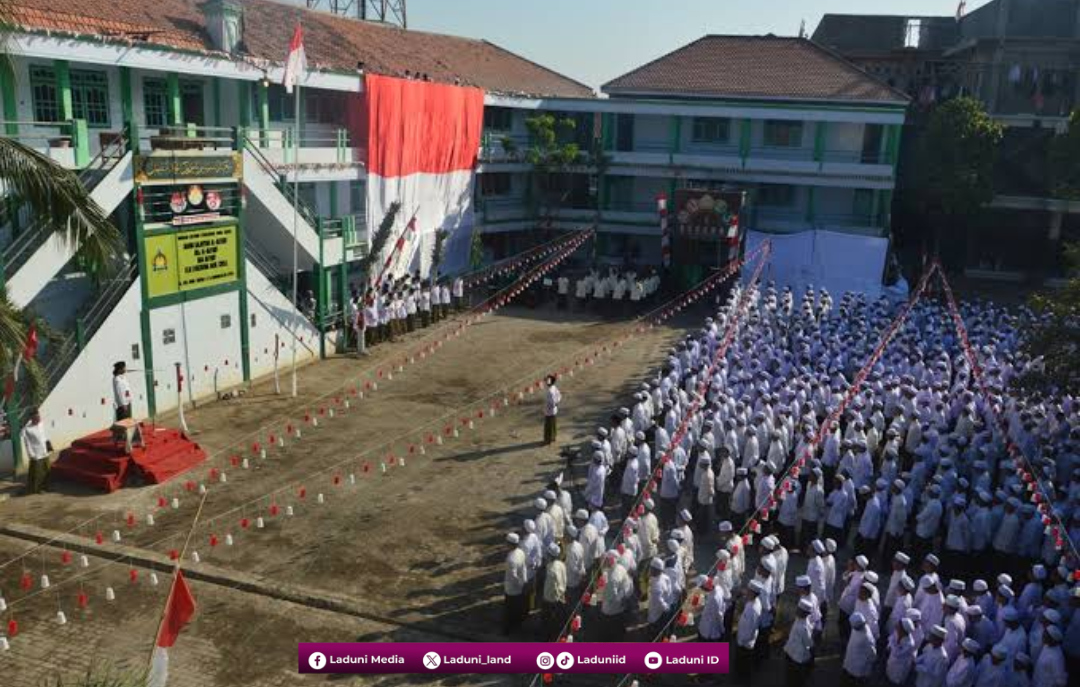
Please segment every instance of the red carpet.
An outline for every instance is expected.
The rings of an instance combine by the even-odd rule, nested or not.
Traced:
[[[178,430],[166,428],[154,428],[143,423],[142,430],[146,447],[134,446],[132,455],[126,453],[124,444],[113,441],[109,429],[81,438],[64,450],[52,468],[51,478],[64,479],[109,492],[120,489],[129,475],[142,478],[144,482],[152,484],[162,483],[190,469],[205,460],[206,454],[197,443],[191,441]]]

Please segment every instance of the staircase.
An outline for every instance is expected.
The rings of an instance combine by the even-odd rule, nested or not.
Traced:
[[[320,238],[317,231],[318,223],[315,212],[296,195],[293,185],[286,182],[285,175],[276,168],[250,139],[245,139],[245,151],[243,157],[244,183],[249,193],[249,197],[258,200],[257,204],[249,204],[248,211],[249,236],[258,241],[264,252],[283,260],[288,257],[291,262],[294,227],[293,219],[296,215],[296,240],[301,269],[305,269],[320,259]],[[342,255],[340,245],[333,248],[328,240],[324,245],[324,259]]]
[[[9,297],[19,307],[26,307],[56,275],[60,273],[76,254],[79,246],[68,243],[49,217],[41,217],[17,237],[4,251],[1,258]],[[131,191],[133,184],[133,154],[127,150],[127,137],[121,134],[102,149],[100,153],[78,174],[80,181],[108,217]]]

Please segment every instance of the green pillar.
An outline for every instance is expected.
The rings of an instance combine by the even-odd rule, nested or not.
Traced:
[[[603,113],[601,119],[601,124],[602,146],[604,151],[611,151],[614,147],[615,123],[615,115],[611,113]]]
[[[250,83],[246,81],[236,81],[237,88],[238,110],[239,119],[238,124],[241,127],[248,127],[251,122],[251,106]]]
[[[178,74],[170,72],[167,76],[168,109],[168,123],[172,126],[178,126],[183,123],[182,102]]]
[[[122,110],[123,124],[127,132],[128,140],[128,149],[138,154],[138,145],[139,137],[138,126],[134,112],[134,101],[131,71],[129,67],[120,67],[120,86]]]
[[[4,134],[10,137],[18,137],[18,126],[14,122],[18,120],[17,98],[15,77],[10,62],[5,60],[0,65],[0,96],[3,100],[3,117],[5,121]]]
[[[671,118],[670,131],[670,140],[669,144],[670,152],[673,154],[679,153],[681,149],[681,145],[682,117],[676,115]]]
[[[85,167],[90,161],[90,136],[87,121],[84,119],[74,119],[70,121],[70,132],[76,167],[81,168]]]
[[[743,119],[741,122],[740,147],[740,155],[742,162],[742,166],[745,167],[750,151],[752,139],[752,119]]]
[[[315,292],[316,300],[316,316],[319,333],[319,351],[320,359],[326,359],[326,335],[325,318],[327,310],[327,297],[325,261],[324,251],[325,245],[323,217],[316,217],[316,229],[319,239],[319,261],[313,268],[313,274],[316,284]]]
[[[140,280],[142,308],[140,312],[140,323],[144,369],[147,393],[148,415],[153,418],[156,414],[156,395],[153,358],[153,342],[150,321],[150,310],[146,306],[149,299],[149,284],[145,270],[146,264],[144,214],[140,209],[138,199],[140,186],[136,183],[133,192],[130,197],[134,209],[136,248]]]
[[[246,383],[251,381],[251,368],[250,319],[248,299],[248,289],[246,277],[246,241],[244,204],[240,203],[237,210],[237,255],[238,275],[240,286],[238,291],[241,341],[241,360],[243,381]]]
[[[58,103],[59,109],[58,116],[60,121],[69,121],[74,119],[72,91],[70,76],[70,69],[68,60],[55,60],[54,65],[58,94]]]
[[[821,121],[816,123],[814,149],[814,155],[813,159],[821,164],[824,162],[825,147],[827,139],[828,122]]]
[[[886,127],[885,137],[885,156],[884,163],[893,165],[894,172],[899,161],[899,154],[902,132],[902,126],[896,125],[890,125]]]
[[[217,127],[222,126],[221,97],[220,77],[211,77],[211,84],[212,112],[212,126]]]
[[[259,101],[258,104],[258,124],[260,131],[260,146],[265,147],[269,145],[268,135],[269,125],[269,85],[266,80],[262,80],[257,84]]]

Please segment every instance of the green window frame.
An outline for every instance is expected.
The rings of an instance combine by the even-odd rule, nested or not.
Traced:
[[[796,190],[795,186],[786,184],[769,184],[760,186],[758,194],[758,202],[762,207],[775,208],[794,208],[796,201]]]
[[[511,174],[500,171],[499,173],[488,173],[480,175],[481,195],[486,198],[491,197],[507,196],[511,194],[512,187]]]
[[[783,120],[766,120],[764,124],[764,145],[770,147],[785,147],[794,148],[801,147],[803,139],[803,123],[799,121]]]
[[[167,80],[148,78],[143,80],[143,101],[145,126],[150,127],[163,127],[168,126],[169,110],[169,101]]]
[[[108,79],[106,72],[102,71],[80,70],[70,70],[73,114],[75,118],[85,120],[90,127],[103,128],[110,126],[110,103]]]
[[[513,109],[504,107],[489,106],[484,108],[484,129],[488,131],[505,132],[510,132],[512,129],[512,121]]]
[[[60,121],[60,104],[55,72],[51,67],[39,65],[30,65],[30,82],[34,115],[34,120],[40,122],[53,122]]]
[[[710,117],[697,117],[693,118],[692,139],[693,143],[728,143],[730,135],[730,120],[726,118]]]

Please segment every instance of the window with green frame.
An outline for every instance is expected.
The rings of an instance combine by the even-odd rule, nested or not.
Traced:
[[[147,78],[143,82],[144,117],[146,127],[163,127],[168,125],[168,114],[169,110],[168,99],[168,89],[166,79],[153,79]]]
[[[51,67],[32,65],[30,69],[30,81],[33,105],[34,120],[40,122],[54,122],[60,120],[60,112],[59,97],[55,73]]]
[[[107,74],[102,71],[78,70],[72,69],[70,73],[73,112],[75,119],[83,119],[92,127],[108,127],[110,123],[110,101]]]
[[[693,124],[692,140],[696,143],[725,143],[729,141],[730,120],[726,118],[706,117],[694,117]]]
[[[869,220],[873,220],[873,199],[874,191],[869,189],[856,189],[854,193],[853,202],[853,215],[858,218],[863,218]]]
[[[758,202],[760,206],[774,208],[791,208],[795,206],[796,194],[796,190],[794,186],[781,184],[767,184],[760,187],[758,193]]]
[[[802,146],[803,130],[803,123],[798,121],[782,120],[767,120],[764,124],[764,145],[772,147],[798,147]]]

